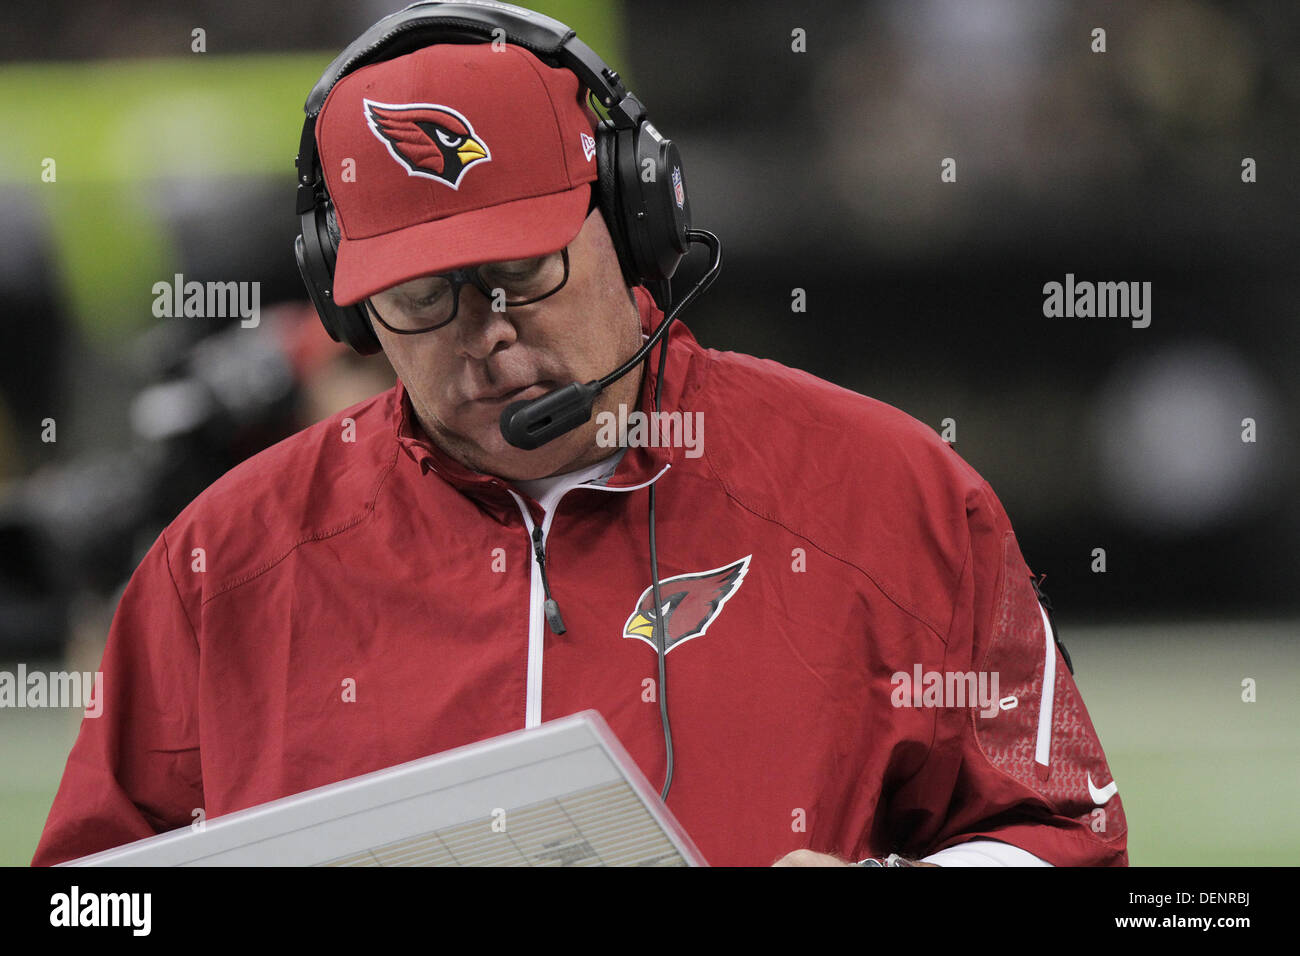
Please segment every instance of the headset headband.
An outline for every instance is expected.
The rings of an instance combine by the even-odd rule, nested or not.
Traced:
[[[321,181],[317,175],[315,121],[331,89],[344,76],[365,65],[399,56],[429,45],[429,33],[436,32],[440,43],[486,42],[499,39],[527,49],[545,63],[570,70],[600,101],[615,128],[635,130],[646,114],[643,104],[624,87],[620,77],[564,23],[525,9],[486,0],[460,0],[456,3],[424,0],[380,20],[348,46],[332,61],[308,96],[304,108],[306,116],[298,154],[297,214],[308,212],[316,205]]]

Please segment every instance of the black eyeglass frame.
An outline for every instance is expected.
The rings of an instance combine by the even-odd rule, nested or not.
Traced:
[[[418,329],[398,329],[388,324],[373,305],[370,297],[365,298],[366,304],[373,317],[387,330],[396,334],[406,335],[421,334],[439,329],[451,323],[458,316],[460,291],[463,285],[472,285],[488,299],[493,298],[493,289],[484,281],[479,273],[481,265],[437,274],[432,277],[448,279],[452,287],[453,306],[449,317],[440,323]],[[552,289],[542,295],[520,301],[506,301],[507,308],[516,308],[537,303],[557,293],[566,285],[570,275],[570,263],[567,245],[560,252],[563,264],[563,275],[560,282]]]

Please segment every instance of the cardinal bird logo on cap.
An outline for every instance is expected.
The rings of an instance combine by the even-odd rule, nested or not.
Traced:
[[[363,105],[369,127],[410,175],[438,180],[456,190],[467,168],[476,163],[489,161],[491,157],[489,149],[476,134],[468,120],[456,110],[438,104],[384,104],[365,99]]]
[[[671,577],[660,582],[666,652],[691,639],[702,635],[717,617],[723,606],[736,592],[743,581],[752,555],[747,556],[727,566],[708,571]],[[655,649],[655,615],[653,589],[653,585],[643,591],[636,608],[625,624],[623,637],[640,639]]]

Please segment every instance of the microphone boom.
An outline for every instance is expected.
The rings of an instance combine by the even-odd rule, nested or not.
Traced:
[[[646,359],[651,350],[665,335],[666,331],[685,306],[711,285],[719,271],[721,263],[720,240],[709,231],[692,229],[688,231],[688,240],[709,245],[712,257],[709,267],[687,294],[667,315],[635,354],[619,368],[602,378],[583,385],[575,382],[535,399],[514,401],[503,409],[499,421],[501,433],[508,443],[524,450],[533,450],[590,420],[595,397],[607,386],[625,375]]]

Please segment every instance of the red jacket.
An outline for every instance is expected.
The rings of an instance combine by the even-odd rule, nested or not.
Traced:
[[[662,408],[703,413],[703,455],[667,448],[629,449],[608,487],[569,491],[544,523],[548,581],[568,629],[557,637],[543,623],[529,526],[544,520],[537,503],[452,462],[421,435],[401,385],[305,430],[236,467],[201,495],[165,530],[134,574],[117,611],[104,655],[103,716],[84,720],[33,862],[53,863],[189,824],[200,807],[209,818],[588,708],[598,709],[656,788],[664,780],[665,756],[656,692],[657,659],[637,610],[649,581],[646,484],[657,481],[658,560],[670,611],[666,685],[676,758],[669,804],[711,864],[764,865],[801,846],[853,858],[897,852],[918,856],[982,835],[994,836],[1058,865],[1127,863],[1124,812],[1082,700],[1050,636],[1007,517],[989,486],[930,429],[896,409],[769,361],[701,348],[680,323],[672,332]],[[897,675],[998,673],[1001,706],[993,713],[905,690]],[[638,289],[646,328],[660,316]]]

